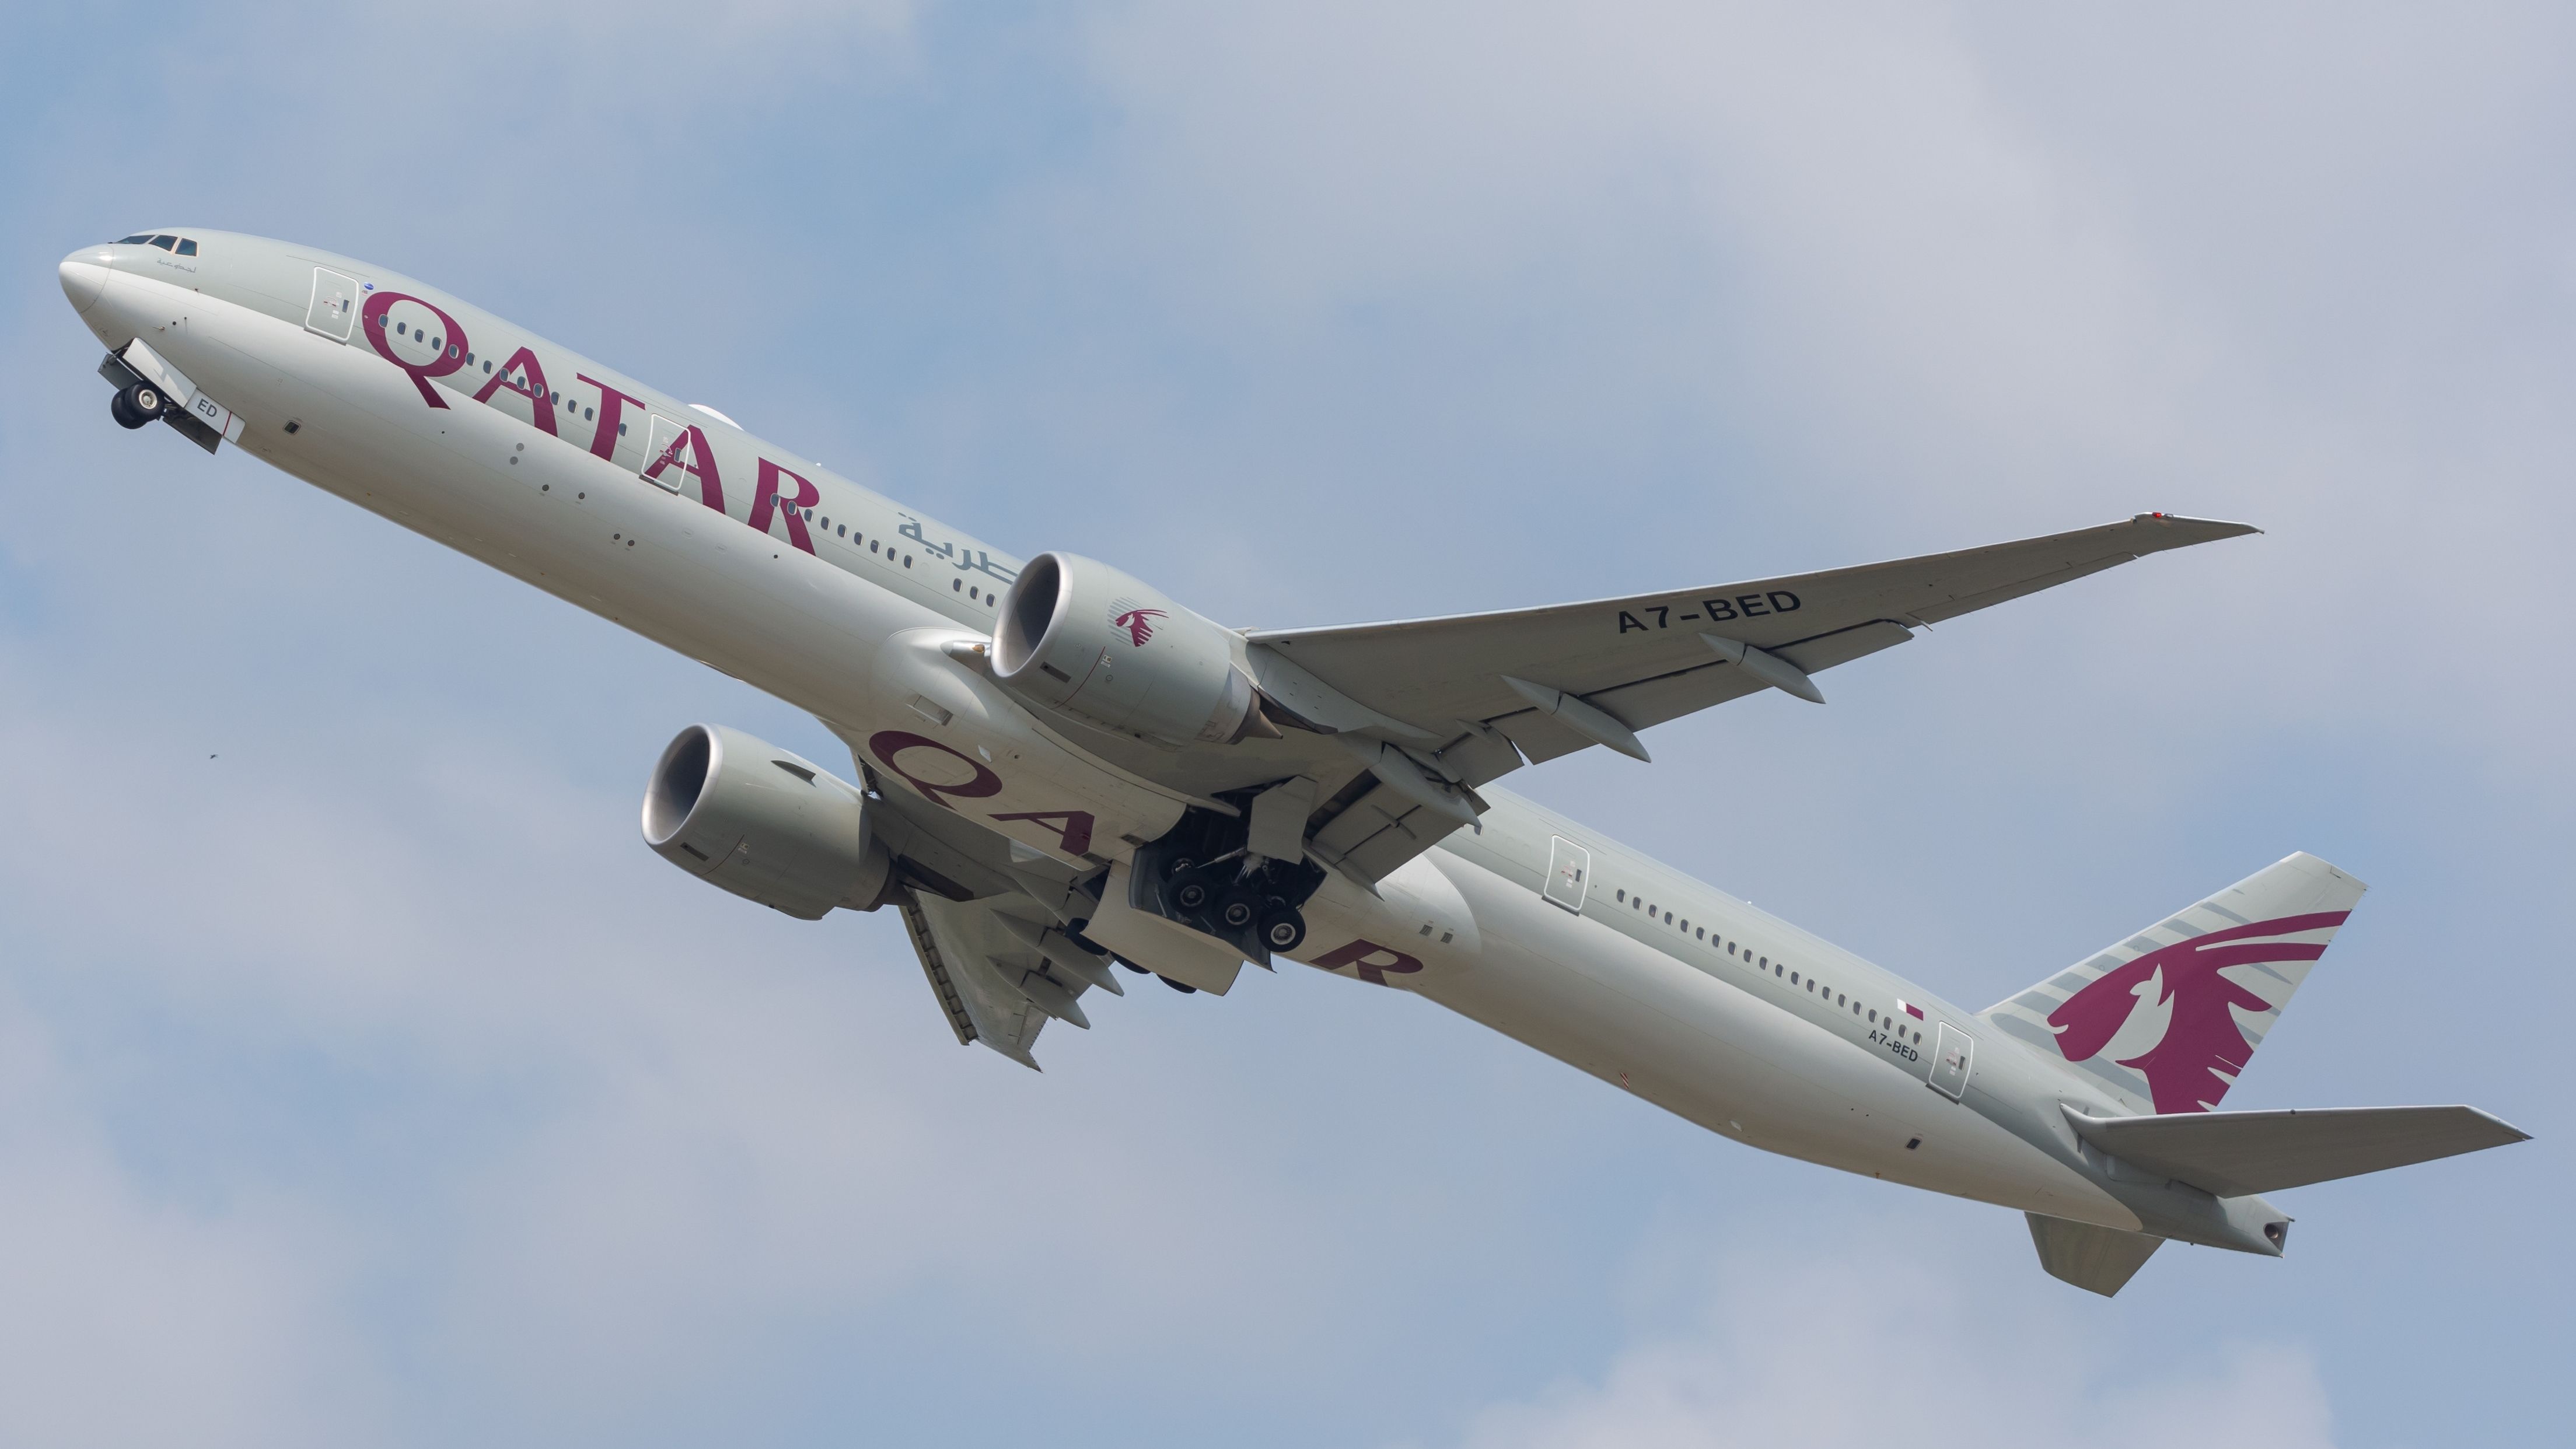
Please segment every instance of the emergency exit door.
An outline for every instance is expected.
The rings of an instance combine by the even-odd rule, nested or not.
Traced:
[[[1546,898],[1572,912],[1580,913],[1588,892],[1589,851],[1561,837],[1552,837],[1551,861],[1543,892]]]
[[[350,338],[357,310],[358,286],[354,279],[326,268],[316,267],[306,326],[308,330],[335,340],[346,341]]]
[[[1962,1098],[1972,1069],[1973,1039],[1966,1033],[1944,1023],[1939,1025],[1929,1068],[1928,1082],[1931,1087],[1955,1100]]]

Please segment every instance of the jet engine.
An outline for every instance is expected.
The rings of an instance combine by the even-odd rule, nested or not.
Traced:
[[[645,842],[661,856],[719,887],[801,919],[819,919],[837,906],[869,911],[881,902],[892,873],[892,858],[872,832],[865,793],[797,756],[728,726],[692,725],[670,742],[653,771],[641,814]]]
[[[1048,708],[1062,710],[1109,729],[1179,742],[1233,743],[1249,732],[1270,732],[1258,709],[1253,683],[1235,662],[1238,636],[1121,571],[1096,561],[1050,551],[1030,560],[1004,594],[993,649],[993,677],[1017,695]]]

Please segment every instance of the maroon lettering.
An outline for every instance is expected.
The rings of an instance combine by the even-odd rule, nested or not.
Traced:
[[[1027,821],[1050,825],[1060,835],[1063,849],[1068,854],[1080,856],[1087,853],[1095,827],[1095,818],[1091,813],[1079,811],[1038,811],[991,815],[991,819],[998,821]]]
[[[505,386],[532,400],[534,425],[551,435],[560,435],[555,424],[554,407],[540,362],[529,348],[521,346],[474,397],[478,403],[487,402],[495,392]],[[525,388],[511,380],[513,373],[523,368],[529,383]]]
[[[430,408],[446,409],[448,405],[430,379],[447,376],[461,369],[467,345],[464,331],[450,316],[434,304],[407,294],[382,291],[370,295],[362,310],[362,327],[372,348],[411,378]],[[413,302],[438,317],[444,330],[436,339],[442,349],[426,362],[410,362],[396,352],[388,323],[388,312],[398,302]]]
[[[606,383],[583,374],[576,374],[578,380],[599,388],[601,395],[598,424],[589,450],[601,459],[612,459],[619,425],[624,405],[631,402],[639,407],[649,406],[644,400],[625,394]]]
[[[1361,978],[1382,986],[1388,985],[1384,973],[1410,974],[1421,971],[1424,965],[1419,959],[1360,937],[1349,944],[1314,960],[1311,964],[1319,969],[1334,970],[1353,966]],[[1374,960],[1369,958],[1380,956],[1388,959]]]
[[[1003,787],[1001,779],[980,762],[940,742],[908,731],[886,730],[870,736],[869,750],[885,767],[908,782],[932,802],[953,809],[948,797],[979,798],[999,794]],[[969,778],[956,784],[927,780],[906,770],[897,759],[908,751],[931,749],[962,763],[971,772]]]
[[[678,467],[684,475],[698,480],[701,503],[718,512],[725,512],[725,501],[720,477],[708,439],[700,428],[690,424],[673,437],[643,470],[642,477],[658,482],[668,469]],[[690,458],[681,457],[684,447],[691,454]]]
[[[780,480],[792,480],[796,487],[795,497],[787,501],[784,519],[790,541],[794,547],[811,554],[815,552],[801,510],[820,502],[820,492],[812,482],[763,457],[759,462],[756,491],[749,520],[750,527],[765,533],[769,531],[774,506],[780,499]]]

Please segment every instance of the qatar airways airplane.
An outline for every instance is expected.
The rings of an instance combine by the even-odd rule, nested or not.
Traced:
[[[1025,1065],[1049,1020],[1084,1028],[1127,968],[1183,991],[1226,993],[1243,965],[1281,959],[1422,995],[1728,1138],[1823,1165],[2023,1210],[2047,1272],[2108,1296],[2167,1239],[2277,1257],[2290,1219],[2259,1194],[2523,1140],[2526,1134],[2466,1105],[2221,1113],[2215,1110],[2365,889],[2336,866],[2295,853],[1978,1012],[1494,786],[1504,774],[1594,746],[1646,760],[1641,729],[1767,689],[1822,703],[1815,677],[1945,621],[2154,553],[2255,531],[2154,512],[2099,527],[1874,565],[1478,615],[1318,628],[1226,628],[1111,565],[1057,551],[1019,559],[847,480],[734,424],[407,276],[305,245],[182,227],[82,249],[60,263],[62,289],[107,353],[114,419],[131,430],[159,421],[211,452],[226,444],[810,711],[849,747],[857,781],[721,724],[682,729],[652,769],[641,815],[647,845],[710,884],[799,918],[894,907],[950,1030]]]

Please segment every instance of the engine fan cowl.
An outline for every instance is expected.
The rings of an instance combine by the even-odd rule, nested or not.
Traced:
[[[1050,551],[1028,561],[1003,597],[993,651],[993,677],[1020,697],[1111,729],[1175,741],[1229,743],[1239,739],[1258,721],[1254,685],[1234,661],[1239,637],[1120,570],[1080,556]]]
[[[867,796],[855,787],[787,751],[723,725],[693,725],[673,739],[654,769],[641,815],[647,845],[673,863],[719,887],[802,919],[818,919],[836,907],[872,910],[882,898],[892,872],[891,857],[872,832]]]

